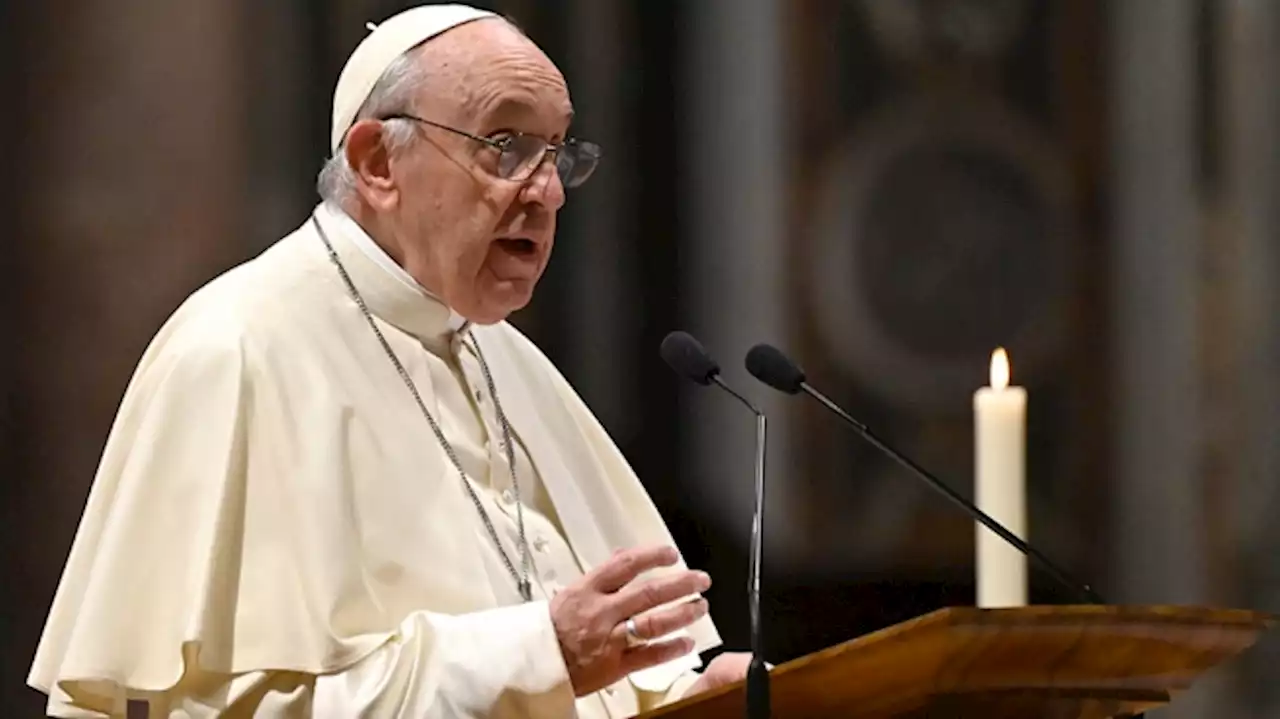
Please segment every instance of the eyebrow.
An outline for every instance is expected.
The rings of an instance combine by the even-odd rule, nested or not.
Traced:
[[[486,113],[487,124],[506,124],[499,121],[508,118],[534,118],[538,114],[533,105],[521,99],[511,96],[507,96],[498,101],[492,111]],[[575,109],[570,105],[564,118],[566,128],[571,124],[575,116]]]

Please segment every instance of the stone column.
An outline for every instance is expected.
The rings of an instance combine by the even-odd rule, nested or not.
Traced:
[[[687,117],[682,126],[682,157],[673,158],[673,175],[684,191],[688,256],[681,256],[681,299],[687,328],[721,361],[725,380],[754,398],[769,417],[768,508],[766,523],[766,571],[778,569],[795,526],[787,521],[789,491],[801,483],[787,473],[794,465],[789,459],[788,422],[797,402],[759,384],[743,368],[743,355],[756,342],[769,342],[788,349],[794,316],[787,285],[789,230],[785,223],[790,168],[785,123],[788,105],[786,40],[788,3],[778,0],[705,0],[688,4],[686,64],[681,90]],[[688,389],[682,402],[689,407],[693,430],[686,439],[692,499],[709,508],[746,543],[752,507],[754,418],[719,390]]]
[[[634,281],[638,274],[639,258],[645,244],[660,239],[639,237],[625,218],[634,216],[638,182],[634,153],[636,128],[628,118],[630,80],[631,36],[627,29],[637,22],[621,0],[571,0],[564,22],[566,26],[565,68],[577,113],[574,124],[579,134],[604,146],[605,163],[584,187],[572,191],[563,213],[564,229],[555,252],[566,268],[565,315],[553,323],[570,323],[561,331],[569,354],[565,369],[586,401],[617,441],[623,442],[638,431],[640,419],[639,362],[658,362],[656,348],[640,348],[641,356],[637,353],[643,315]]]
[[[64,562],[113,416],[135,365],[153,333],[190,291],[244,256],[244,190],[247,117],[241,4],[232,0],[192,0],[175,4],[150,0],[83,0],[29,5],[19,50],[28,93],[11,107],[23,113],[26,127],[13,176],[23,178],[24,200],[15,217],[19,233],[10,246],[21,282],[15,299],[21,309],[11,329],[21,338],[11,372],[16,385],[21,443],[15,481],[22,483],[17,533],[25,537],[17,564],[24,585],[14,634],[7,643],[24,651],[18,663],[25,670]],[[39,698],[28,692],[20,700],[24,705]]]
[[[9,251],[0,253],[0,284],[0,319],[6,329],[7,340],[0,351],[0,477],[16,477],[13,464],[16,434],[14,393],[17,388],[15,373],[21,342],[15,327],[22,309],[17,306],[17,292],[20,279],[16,256],[25,239],[19,233],[9,244]],[[0,87],[7,88],[10,110],[0,113],[0,137],[9,138],[21,137],[25,129],[18,114],[22,107],[21,98],[26,95],[22,75],[15,70],[21,65],[19,14],[16,3],[0,4]],[[14,218],[22,205],[20,173],[10,172],[0,176],[0,216]],[[11,153],[10,160],[15,166],[20,166]],[[21,158],[21,149],[11,149]],[[12,483],[6,483],[6,490],[12,489]],[[12,503],[6,502],[6,507],[12,507]]]
[[[1220,276],[1231,320],[1227,346],[1208,346],[1208,352],[1228,354],[1232,363],[1222,377],[1231,401],[1223,419],[1232,429],[1226,451],[1233,460],[1230,500],[1223,503],[1223,526],[1228,527],[1227,553],[1222,562],[1234,570],[1228,579],[1229,595],[1222,598],[1233,605],[1275,612],[1280,610],[1280,474],[1280,334],[1275,313],[1280,305],[1280,204],[1280,90],[1272,70],[1280,61],[1280,4],[1250,0],[1227,0],[1217,4],[1219,34],[1223,154],[1222,173],[1225,217],[1222,241],[1212,248],[1213,253],[1226,255]],[[1280,655],[1280,638],[1269,636],[1236,667],[1239,681],[1231,694],[1239,716],[1280,716],[1280,690],[1273,678]]]
[[[246,232],[243,245],[247,251],[258,252],[300,226],[319,199],[315,187],[317,176],[329,152],[332,98],[341,64],[354,45],[342,51],[339,59],[325,52],[324,28],[333,15],[317,0],[276,0],[245,3],[243,36],[248,68],[240,102],[251,111],[251,131],[247,134],[242,178]],[[361,36],[365,30],[358,24],[355,35]]]
[[[1115,441],[1114,566],[1117,572],[1108,600],[1117,603],[1200,604],[1206,599],[1205,521],[1201,493],[1200,404],[1197,331],[1200,225],[1196,179],[1197,4],[1191,0],[1168,0],[1158,3],[1128,0],[1111,4],[1112,169],[1114,346]],[[1192,692],[1162,717],[1212,716],[1201,692]]]

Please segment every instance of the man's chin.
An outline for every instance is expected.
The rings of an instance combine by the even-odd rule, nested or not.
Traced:
[[[473,324],[482,325],[496,324],[505,320],[513,313],[526,307],[532,299],[532,290],[521,291],[514,287],[500,289],[496,288],[472,308],[454,308]]]

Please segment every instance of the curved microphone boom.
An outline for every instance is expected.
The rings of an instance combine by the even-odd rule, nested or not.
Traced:
[[[874,435],[867,426],[854,418],[831,400],[808,384],[803,370],[780,350],[768,344],[757,344],[747,353],[745,362],[748,372],[765,384],[787,394],[806,393],[855,429],[868,441],[890,457],[907,468],[933,488],[1025,555],[1037,561],[1054,579],[1090,604],[1104,604],[1103,599],[1089,586],[1073,579],[1046,556],[1022,540],[1006,528],[931,474]]]
[[[769,668],[763,657],[759,592],[761,569],[766,433],[766,418],[763,412],[721,379],[719,365],[695,338],[686,332],[676,331],[668,334],[661,344],[660,353],[664,361],[679,375],[699,385],[708,386],[713,384],[726,391],[756,416],[756,428],[754,501],[748,585],[751,648],[752,656],[746,679],[746,719],[768,719],[771,715]]]

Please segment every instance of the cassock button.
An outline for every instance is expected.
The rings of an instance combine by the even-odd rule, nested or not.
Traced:
[[[476,389],[474,393],[475,399],[478,403],[483,401],[483,393],[480,389]]]
[[[536,551],[543,553],[546,551],[548,544],[547,540],[543,536],[538,536],[534,538],[533,546]]]
[[[513,504],[515,501],[515,496],[514,492],[511,488],[507,488],[501,494],[503,501],[509,504]]]

